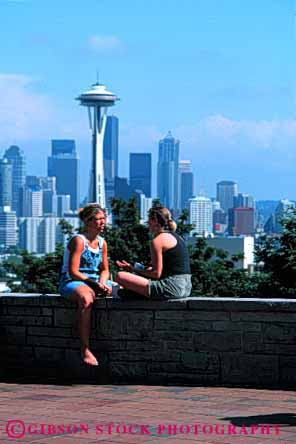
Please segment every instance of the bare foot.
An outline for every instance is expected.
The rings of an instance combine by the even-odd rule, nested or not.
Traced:
[[[88,348],[84,348],[81,352],[81,356],[83,361],[88,365],[94,366],[98,366],[99,364],[97,360],[90,350]]]

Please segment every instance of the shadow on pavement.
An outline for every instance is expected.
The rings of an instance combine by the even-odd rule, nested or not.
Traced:
[[[296,414],[292,413],[273,413],[275,414],[263,415],[246,416],[230,417],[225,417],[220,419],[227,420],[231,422],[231,424],[238,426],[244,426],[248,427],[252,425],[270,425],[274,424],[283,427],[287,427],[296,426]]]

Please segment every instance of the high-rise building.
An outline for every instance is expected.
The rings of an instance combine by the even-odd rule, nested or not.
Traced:
[[[18,245],[20,249],[26,250],[30,253],[39,253],[38,244],[38,231],[40,223],[42,218],[38,217],[19,217],[18,220],[19,240]]]
[[[235,208],[229,209],[229,234],[234,236],[247,235],[253,235],[255,230],[254,221],[255,221],[254,214],[254,208],[239,207]]]
[[[195,234],[203,236],[206,236],[213,233],[213,216],[212,203],[210,199],[203,196],[198,196],[193,198],[189,199],[189,214],[190,218],[189,222],[195,226],[190,234]]]
[[[56,139],[52,140],[52,156],[67,155],[75,155],[76,153],[75,141],[70,139]]]
[[[144,193],[146,197],[151,197],[151,153],[130,153],[129,172],[129,184],[133,190],[140,190]]]
[[[227,219],[226,214],[221,207],[221,206],[220,202],[215,199],[212,199],[213,220],[213,228],[214,234],[220,235],[225,233],[225,232],[227,228]]]
[[[28,187],[32,187],[37,186],[41,187],[41,177],[33,175],[27,175],[25,179],[25,185]]]
[[[17,219],[15,211],[11,211],[7,209],[3,210],[0,210],[0,248],[3,249],[10,247],[16,246],[18,241],[17,224]]]
[[[42,191],[42,197],[43,207],[42,214],[45,215],[52,216],[56,216],[57,214],[57,197],[56,193],[51,190],[47,189],[43,190]]]
[[[180,209],[187,209],[188,204],[188,200],[193,197],[194,193],[194,178],[192,170],[191,161],[189,160],[181,160],[179,163],[179,178],[180,190],[179,194],[180,198]]]
[[[19,218],[18,222],[19,224],[19,247],[25,249],[31,253],[46,254],[55,251],[56,243],[56,232],[57,218],[53,217],[25,217],[23,218]]]
[[[239,194],[235,197],[234,198],[234,207],[249,208],[255,208],[255,202],[253,196],[249,195],[251,194],[241,193],[237,193]]]
[[[279,201],[277,206],[274,212],[269,217],[264,226],[264,230],[266,233],[273,234],[281,233],[283,229],[281,222],[282,218],[287,214],[288,214],[290,210],[296,207],[295,202],[291,201],[287,199],[282,199],[284,200]]]
[[[218,235],[224,234],[227,229],[227,221],[226,214],[221,208],[213,211],[213,230],[215,234],[220,234]]]
[[[118,146],[119,130],[119,126],[118,117],[111,115],[113,116],[107,116],[106,127],[104,136],[103,149],[104,178],[105,184],[105,188],[106,204],[109,209],[110,207],[110,199],[115,196],[115,179],[118,175]]]
[[[19,234],[19,247],[26,250],[31,253],[44,254],[54,252],[56,247],[56,242],[61,242],[65,245],[68,241],[67,236],[63,234],[60,226],[59,225],[60,219],[56,217],[22,217],[18,218]],[[72,225],[75,230],[81,225],[78,217],[72,217],[70,218],[62,218]]]
[[[147,197],[143,194],[141,194],[140,197],[140,215],[141,221],[142,223],[146,223],[148,220],[148,213],[152,206],[152,199],[151,197]]]
[[[131,198],[133,194],[133,190],[128,183],[128,182],[127,178],[124,178],[116,176],[115,179],[115,194],[116,198],[121,198],[119,199],[127,200]]]
[[[238,192],[238,187],[236,182],[230,181],[221,181],[217,183],[217,192],[216,199],[221,203],[221,207],[226,213],[227,214],[229,209],[234,207],[234,198],[237,196]]]
[[[45,176],[47,177],[40,177],[40,185],[42,189],[42,190],[46,190],[51,191],[54,193],[56,193],[56,177],[51,177]]]
[[[12,204],[12,164],[9,163],[7,159],[4,158],[3,160],[0,160],[0,208],[9,207],[11,210]]]
[[[12,166],[12,210],[16,212],[17,217],[20,213],[19,198],[19,194],[21,187],[25,184],[26,170],[25,157],[23,151],[17,146],[13,145],[5,151],[4,157]]]
[[[39,229],[38,237],[39,251],[42,254],[47,254],[52,252],[55,251],[56,245],[56,229],[57,219],[53,217],[43,217]]]
[[[52,176],[56,177],[56,190],[57,194],[69,194],[71,197],[71,210],[76,211],[79,207],[79,158],[76,151],[74,140],[52,140],[52,155],[48,159],[48,176]]]
[[[36,185],[32,185],[31,187],[24,185],[21,189],[19,194],[20,198],[20,215],[23,217],[41,217],[43,214],[43,192],[40,186]]]
[[[57,195],[57,201],[56,205],[57,211],[57,216],[59,217],[63,217],[65,214],[70,212],[70,196],[68,195]]]
[[[34,189],[39,188],[42,192],[42,200],[43,204],[42,215],[46,215],[57,216],[57,211],[56,204],[57,206],[56,197],[56,177],[48,177],[30,176],[26,176],[26,188],[30,189]],[[30,215],[27,209],[21,211],[21,216],[25,217]],[[22,208],[24,208],[23,200],[25,196],[24,195],[24,190],[22,189],[20,197],[22,204]]]
[[[161,204],[170,209],[174,210],[178,209],[178,198],[179,186],[178,182],[179,150],[180,142],[173,137],[170,131],[169,131],[166,137],[159,141],[159,149],[157,173],[157,196],[160,200]]]

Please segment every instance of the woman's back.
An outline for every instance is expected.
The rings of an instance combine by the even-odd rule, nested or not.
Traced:
[[[163,267],[161,277],[161,279],[169,276],[178,275],[189,274],[191,273],[190,268],[189,253],[186,245],[184,239],[174,232],[165,232],[160,235],[168,237],[164,239],[163,248]],[[173,237],[176,242],[171,242],[170,237]]]

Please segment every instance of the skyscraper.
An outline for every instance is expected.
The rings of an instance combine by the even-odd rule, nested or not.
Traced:
[[[151,197],[151,153],[130,153],[129,174],[129,184],[133,190],[140,190],[144,193],[146,197]]]
[[[148,222],[149,216],[148,218],[148,213],[152,206],[152,198],[150,197],[147,198],[144,194],[141,194],[140,197],[140,215],[142,223],[144,223]]]
[[[253,196],[252,196],[249,194],[242,193],[238,193],[237,197],[234,197],[234,207],[249,208],[255,208],[255,202]]]
[[[283,231],[283,227],[281,221],[284,217],[288,215],[290,211],[296,207],[295,202],[287,199],[281,199],[283,200],[279,201],[274,213],[272,213],[266,222],[264,226],[264,231],[267,233],[280,233]]]
[[[238,194],[238,190],[237,183],[232,181],[221,181],[217,183],[217,192],[216,199],[221,203],[221,207],[226,213],[227,214],[229,209],[234,207],[234,199],[237,195]]]
[[[157,196],[163,205],[170,209],[174,210],[178,209],[178,175],[179,153],[179,146],[180,142],[173,137],[170,131],[169,131],[166,137],[159,141],[159,151],[157,173]]]
[[[213,216],[212,203],[210,199],[203,196],[200,196],[189,199],[189,206],[190,224],[194,225],[192,232],[192,234],[196,234],[200,235],[205,236],[212,233],[213,229]]]
[[[48,176],[56,176],[56,190],[59,195],[65,195],[69,194],[71,197],[71,210],[76,211],[79,207],[79,158],[76,151],[74,140],[52,140],[52,153],[51,157],[48,157]]]
[[[0,208],[7,207],[12,207],[12,166],[8,161],[7,159],[2,159],[4,160],[0,160]]]
[[[237,207],[229,210],[229,234],[236,236],[243,235],[253,235],[255,230],[254,223],[254,208],[241,207]]]
[[[12,167],[12,210],[15,211],[18,216],[20,211],[19,202],[19,193],[21,188],[25,182],[26,171],[25,158],[23,151],[17,146],[12,145],[5,152],[4,157],[7,161],[11,163]]]
[[[180,209],[183,209],[187,208],[188,202],[189,199],[193,197],[194,193],[194,178],[192,170],[191,161],[189,160],[181,160],[179,163],[179,167],[180,189]]]
[[[1,208],[0,213],[0,248],[8,248],[17,245],[18,236],[17,229],[17,219],[15,211],[3,210]]]
[[[41,217],[43,214],[43,193],[41,187],[38,185],[26,186],[25,184],[21,189],[19,194],[20,196],[20,215],[23,217]]]
[[[110,207],[110,199],[115,196],[115,179],[118,175],[118,142],[119,126],[118,117],[111,115],[113,116],[107,116],[106,128],[105,130],[103,146],[103,155],[104,173],[105,187],[106,203],[107,207]]]
[[[57,195],[56,198],[56,208],[57,216],[62,217],[67,213],[69,213],[70,209],[70,196],[68,195]]]
[[[68,236],[62,233],[60,225],[59,226],[60,219],[56,217],[22,217],[18,218],[19,240],[18,245],[20,248],[25,249],[30,253],[34,252],[35,253],[42,254],[54,252],[56,247],[56,242],[62,242],[65,246],[68,241]],[[63,218],[68,222],[76,229],[81,225],[78,217],[72,217],[70,218]],[[0,215],[0,221],[1,219],[1,213]]]
[[[127,178],[123,178],[116,176],[115,179],[115,193],[116,197],[125,200],[127,200],[131,198],[133,194],[133,190],[128,183],[128,182]]]

